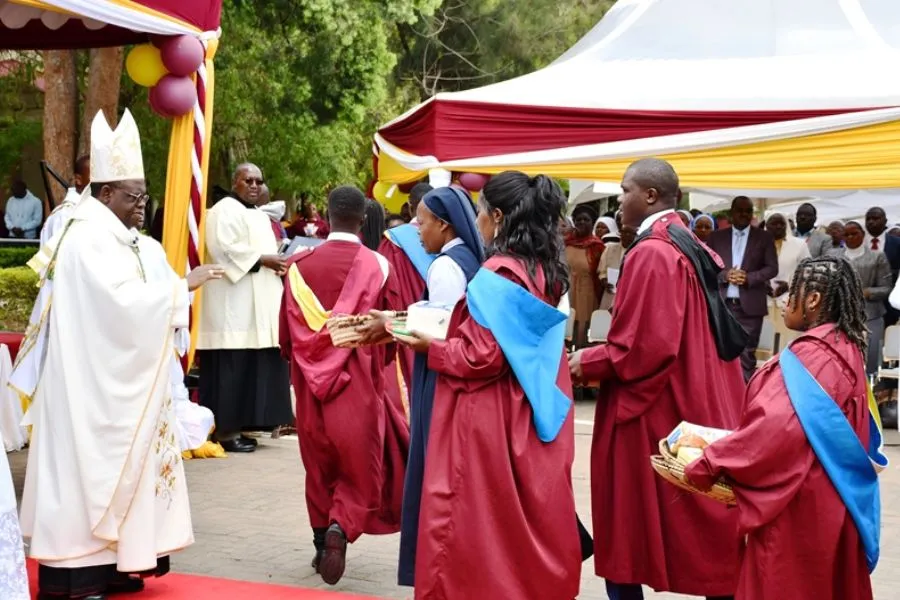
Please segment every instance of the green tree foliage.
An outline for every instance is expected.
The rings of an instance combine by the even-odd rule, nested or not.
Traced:
[[[595,25],[614,2],[610,0],[515,0],[446,0],[433,15],[422,15],[416,24],[399,26],[402,56],[397,74],[400,80],[415,84],[424,99],[440,91],[454,91],[472,88],[519,76],[543,67],[559,56]]]

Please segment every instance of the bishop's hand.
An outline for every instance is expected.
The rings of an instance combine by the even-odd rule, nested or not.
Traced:
[[[221,265],[211,264],[198,266],[187,275],[186,280],[188,284],[189,291],[194,291],[209,281],[215,279],[221,279],[224,275],[224,269]]]

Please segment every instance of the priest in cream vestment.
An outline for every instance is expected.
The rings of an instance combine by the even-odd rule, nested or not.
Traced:
[[[79,203],[68,225],[50,243],[54,250],[41,272],[42,285],[52,280],[52,295],[46,299],[47,311],[37,335],[46,339],[26,423],[33,426],[20,520],[24,537],[30,538],[30,556],[39,563],[39,599],[103,599],[110,593],[141,590],[144,582],[135,575],[162,575],[168,571],[168,555],[193,543],[190,509],[180,449],[176,440],[169,372],[174,330],[189,325],[189,291],[222,273],[217,266],[200,267],[185,279],[147,282],[133,226],[140,226],[147,201],[139,136],[133,117],[127,110],[114,133],[99,112],[92,125],[91,194]]]
[[[199,395],[201,404],[211,409],[216,417],[216,438],[228,452],[252,452],[257,441],[242,435],[242,431],[274,428],[295,422],[290,402],[289,370],[280,353],[278,325],[283,285],[280,276],[284,268],[284,260],[278,254],[278,244],[273,235],[270,218],[257,207],[263,200],[262,190],[264,182],[259,168],[251,164],[243,164],[234,173],[231,195],[223,198],[206,212],[206,242],[209,262],[221,264],[225,270],[225,279],[211,282],[203,289],[197,354],[200,370]]]

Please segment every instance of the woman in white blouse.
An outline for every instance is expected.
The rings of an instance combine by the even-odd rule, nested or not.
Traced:
[[[797,335],[785,327],[781,314],[787,303],[790,283],[800,261],[811,256],[805,241],[793,236],[790,232],[786,216],[781,213],[772,213],[766,221],[766,230],[770,232],[775,239],[776,252],[778,257],[778,273],[775,278],[770,281],[769,297],[769,315],[776,333],[780,335],[780,348],[784,348],[789,340]]]

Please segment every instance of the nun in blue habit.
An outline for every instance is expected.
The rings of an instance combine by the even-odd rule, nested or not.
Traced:
[[[475,222],[475,213],[471,197],[462,189],[454,186],[434,189],[423,197],[416,212],[421,242],[427,252],[437,256],[427,270],[424,300],[454,305],[465,295],[468,284],[478,271],[484,259],[483,243]],[[401,519],[401,535],[398,574],[398,584],[405,586],[414,586],[415,562],[421,494],[426,453],[437,375],[427,368],[427,355],[416,354],[410,390],[410,451],[405,480]],[[454,311],[453,319],[459,318]]]

